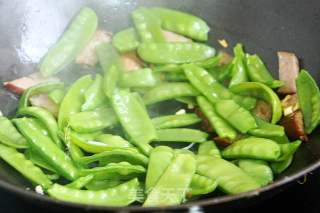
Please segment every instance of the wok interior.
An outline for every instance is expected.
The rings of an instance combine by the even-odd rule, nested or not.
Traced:
[[[26,1],[12,0],[0,4],[0,27],[1,31],[0,44],[0,76],[1,82],[23,76],[36,70],[36,64],[61,34],[72,17],[82,6],[87,5],[96,11],[99,17],[99,26],[114,33],[130,25],[130,12],[139,6],[163,6],[193,13],[205,19],[211,27],[209,42],[218,49],[217,39],[226,39],[229,44],[228,52],[238,41],[244,44],[248,52],[258,53],[268,65],[273,75],[277,78],[277,65],[276,50],[294,51],[301,59],[303,67],[309,70],[319,84],[320,78],[319,72],[320,64],[319,49],[315,44],[319,43],[320,27],[316,28],[317,20],[306,24],[304,19],[313,12],[294,11],[286,6],[285,0],[254,1],[226,0],[204,0],[200,1],[192,0],[151,0],[110,0],[106,1],[100,0],[78,0],[60,1],[50,0],[42,1],[30,0]],[[320,160],[320,144],[317,140],[319,136],[315,130],[310,142],[304,143],[299,150],[291,167],[275,180],[294,175]],[[0,160],[0,179],[12,184],[25,188],[29,186],[28,182],[4,162]],[[13,115],[17,105],[17,98],[1,88],[0,93],[0,109],[6,115]],[[86,68],[72,66],[67,68],[70,72],[67,76],[71,79],[72,73],[83,72],[89,72]],[[301,10],[297,6],[296,10]]]

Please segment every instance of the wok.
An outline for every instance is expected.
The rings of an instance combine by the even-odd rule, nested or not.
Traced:
[[[142,0],[70,0],[66,1],[46,0],[12,0],[8,1],[0,0],[0,81],[3,82],[25,75],[34,71],[37,63],[64,30],[70,19],[82,6],[86,5],[94,9],[98,14],[101,27],[115,32],[130,25],[130,12],[139,6],[164,6],[190,12],[204,18],[209,24],[211,28],[210,39],[211,44],[218,48],[217,39],[226,39],[231,47],[237,42],[245,43],[246,51],[256,53],[262,56],[275,76],[277,76],[277,64],[276,51],[281,50],[295,52],[301,59],[301,64],[310,71],[313,76],[320,84],[320,3],[316,0],[248,0],[244,1],[238,0]],[[191,208],[201,208],[205,209],[209,206],[211,211],[221,209],[226,210],[248,205],[253,202],[266,198],[280,191],[286,186],[320,166],[320,144],[317,140],[320,136],[317,130],[311,137],[311,141],[302,145],[295,157],[294,163],[284,174],[277,178],[273,184],[255,191],[232,196],[206,197],[178,206],[163,208],[146,209],[136,206],[122,208],[120,212],[139,211],[162,211],[167,210],[172,211],[176,210],[184,212]],[[39,195],[31,190],[25,190],[31,185],[4,162],[0,160],[0,190],[24,199],[36,205],[63,210],[75,209],[80,210],[111,211],[120,211],[118,208],[114,208],[87,206],[56,201],[48,197]],[[0,108],[5,115],[13,114],[17,104],[17,98],[1,88],[0,93]]]

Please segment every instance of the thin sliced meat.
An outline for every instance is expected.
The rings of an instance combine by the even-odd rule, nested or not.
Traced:
[[[224,148],[232,144],[233,142],[233,141],[227,138],[215,137],[214,136],[213,140],[218,146]]]
[[[295,81],[299,73],[299,63],[298,59],[295,54],[287,52],[278,52],[279,66],[279,79],[285,82],[284,86],[280,87],[278,91],[278,92],[282,94],[289,94],[296,93],[296,86]]]
[[[133,52],[129,52],[121,55],[121,59],[124,71],[132,71],[137,70],[142,68],[144,63],[143,62],[138,56],[134,50]]]
[[[192,42],[192,40],[188,38],[183,36],[170,31],[162,30],[166,41],[169,42],[177,42],[177,43],[181,42],[183,43]]]
[[[83,50],[77,57],[75,61],[77,62],[75,63],[93,66],[97,64],[98,61],[96,53],[96,47],[101,44],[105,42],[110,42],[112,37],[112,34],[109,32],[102,30],[97,30],[91,40]]]
[[[302,114],[300,110],[298,110],[284,117],[281,122],[282,126],[285,128],[285,131],[287,135],[291,140],[295,140],[299,139],[303,141],[307,141],[308,139],[306,134],[304,130],[304,125],[303,118]]]
[[[272,109],[270,105],[266,102],[262,100],[258,100],[256,106],[253,110],[253,114],[254,114],[258,117],[266,121],[270,122],[272,117]]]
[[[59,115],[58,114],[59,106],[51,100],[48,96],[48,94],[41,93],[41,94],[34,95],[29,98],[30,104],[33,106],[41,107],[46,109],[50,112],[55,116]]]
[[[283,110],[284,117],[291,114],[298,110],[299,110],[298,98],[296,94],[291,94],[293,95],[287,95],[282,101],[281,99],[281,103]]]

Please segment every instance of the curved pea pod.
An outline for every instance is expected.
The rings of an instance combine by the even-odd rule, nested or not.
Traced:
[[[247,133],[250,129],[254,129],[258,127],[254,118],[250,113],[250,112],[238,105],[235,101],[231,100],[220,100],[222,101],[218,101],[215,105],[215,109],[217,113],[229,123],[229,124],[242,133]]]
[[[235,142],[222,151],[222,155],[223,157],[228,159],[247,158],[253,159],[274,161],[278,160],[281,155],[281,149],[279,145],[275,142],[271,140],[262,138],[248,137],[250,138],[243,139]]]
[[[29,148],[29,150],[28,148],[24,154],[27,159],[29,159],[32,163],[41,168],[51,172],[56,173],[56,170],[45,160],[35,151]]]
[[[158,146],[153,149],[150,154],[148,167],[146,177],[145,186],[145,190],[148,194],[153,187],[154,187],[170,164],[172,162],[174,154],[173,150],[169,147],[165,146]]]
[[[102,105],[105,101],[106,103],[106,97],[104,93],[103,92],[103,80],[101,75],[97,74],[95,79],[93,82],[84,93],[85,101],[81,108],[81,111],[86,111],[93,110],[98,107]]]
[[[62,101],[64,97],[65,93],[65,90],[63,89],[56,89],[52,90],[52,91],[48,93],[48,96],[54,103],[59,105]]]
[[[133,28],[130,28],[123,30],[115,34],[113,37],[112,43],[117,50],[122,53],[132,51],[136,49],[140,43],[135,29]]]
[[[176,152],[172,161],[149,193],[143,205],[143,206],[147,207],[154,206],[165,206],[176,205],[180,204],[184,200],[186,193],[196,169],[196,162],[195,158],[193,154],[188,152]]]
[[[216,189],[218,185],[217,181],[206,177],[198,174],[194,174],[191,181],[189,188],[188,194],[189,194],[192,196],[199,195],[208,194],[212,192]]]
[[[257,183],[259,183],[261,187],[265,186],[273,181],[273,173],[267,162],[261,160],[243,159],[242,159],[237,162],[237,163],[239,167],[240,168],[250,176],[254,179],[255,179]]]
[[[261,83],[255,82],[246,82],[234,86],[230,88],[231,91],[238,94],[250,96],[262,99],[270,104],[272,108],[272,118],[271,122],[274,124],[278,122],[280,119],[282,115],[282,110],[281,103],[278,96],[277,95],[274,91],[267,86]]]
[[[171,72],[163,74],[163,76],[166,81],[173,82],[183,82],[188,81],[188,80],[185,74],[181,72],[181,73],[172,72],[170,73]]]
[[[0,116],[0,142],[8,146],[19,149],[27,148],[28,146],[26,139],[20,134],[12,123],[9,119],[3,116]]]
[[[60,105],[60,108],[58,118],[58,125],[61,130],[67,125],[71,116],[81,111],[82,104],[84,103],[84,93],[89,86],[91,85],[92,81],[91,75],[87,75],[80,78],[74,83],[72,85],[68,91]]]
[[[145,94],[143,98],[144,99],[144,103],[148,105],[163,101],[181,97],[195,96],[199,96],[199,92],[192,86],[188,83],[164,83],[158,85]]]
[[[258,183],[254,179],[232,163],[220,158],[216,158],[208,156],[197,156],[197,168],[196,170],[197,174],[202,175],[211,179],[216,180],[220,189],[228,194],[236,194],[245,192],[250,191],[256,189],[260,187]]]
[[[198,151],[198,155],[207,155],[219,158],[221,158],[221,154],[220,151],[216,145],[214,141],[206,141],[208,142],[201,143],[199,146]]]
[[[118,163],[124,161],[134,165],[138,165],[147,166],[148,164],[148,158],[139,152],[134,148],[118,148],[116,147],[111,150],[88,156],[82,157],[79,161],[85,164],[89,164],[94,162],[99,161],[101,166],[104,166],[110,163]]]
[[[62,148],[62,144],[60,139],[59,138],[57,133],[59,129],[58,126],[57,122],[53,115],[51,113],[44,109],[39,107],[26,107],[24,108],[23,108],[18,111],[18,115],[23,116],[32,116],[36,118],[41,121],[41,123],[45,126],[48,131],[49,134],[53,141],[57,144],[59,148]]]
[[[69,120],[69,124],[72,129],[80,133],[89,133],[108,128],[115,126],[118,122],[118,120],[116,116],[114,111],[110,108],[102,107],[104,108],[99,108],[93,111],[81,112],[72,115]]]
[[[144,7],[140,7],[132,13],[132,18],[136,29],[142,42],[164,42],[165,40],[161,27],[161,21],[157,15],[151,10]]]
[[[256,129],[252,129],[248,131],[249,134],[258,137],[268,138],[273,137],[282,137],[285,135],[285,131],[283,126],[272,124],[269,123],[257,117],[255,117],[256,122],[258,127]]]
[[[114,178],[120,177],[123,179],[129,179],[133,177],[140,176],[144,174],[145,174],[146,170],[143,166],[137,165],[133,165],[127,162],[120,162],[118,163],[110,163],[107,165],[103,167],[96,167],[89,169],[84,169],[80,170],[80,172],[81,176],[85,176],[91,174],[95,175],[94,179],[97,180],[101,180]]]
[[[191,38],[196,40],[205,41],[208,39],[208,33],[210,30],[209,26],[207,25],[205,21],[200,18],[190,14],[175,10],[157,7],[152,9],[152,11],[156,13],[161,19],[163,28]]]
[[[72,161],[67,154],[66,154],[60,149],[58,147],[50,138],[46,136],[41,132],[41,128],[35,120],[27,118],[22,118],[20,119],[14,119],[14,122],[20,131],[26,138],[31,148],[35,150],[40,156],[53,166],[56,171],[67,179],[72,180],[76,179],[78,175],[78,171],[74,165]]]
[[[137,198],[136,194],[139,187],[139,183],[137,179],[134,179],[112,188],[96,191],[84,190],[72,189],[58,184],[54,184],[48,191],[48,195],[58,200],[66,201],[70,202],[90,205],[105,206],[126,206],[134,202]]]
[[[229,84],[229,88],[230,87],[243,82],[247,82],[248,80],[246,62],[245,53],[244,53],[242,44],[237,44],[234,48],[234,53],[235,57],[231,64],[233,64],[231,74],[231,79]]]
[[[204,44],[198,43],[181,43],[151,42],[146,42],[139,45],[137,50],[138,54],[144,61],[155,64],[175,64],[192,63],[201,61],[213,57],[215,54],[215,49]]]
[[[304,124],[306,132],[309,134],[313,131],[318,124],[320,119],[320,93],[317,84],[310,74],[305,70],[302,70],[298,76],[296,80],[297,91],[299,103],[303,116]]]
[[[154,118],[152,120],[153,123],[157,130],[158,129],[164,129],[181,127],[188,126],[199,123],[201,120],[196,114],[190,113],[188,114],[170,115],[166,116],[162,116]]]
[[[64,186],[66,187],[74,189],[81,189],[85,186],[90,182],[93,180],[94,176],[94,175],[91,174],[83,177],[81,177],[70,183]]]
[[[272,169],[272,171],[276,174],[280,174],[288,168],[291,164],[293,160],[293,156],[294,155],[290,156],[286,159],[282,161],[278,162],[272,162],[270,165]]]
[[[42,83],[41,83],[31,87],[26,90],[21,97],[19,101],[19,107],[18,111],[23,108],[26,107],[28,107],[29,103],[29,98],[34,95],[36,95],[42,93],[47,93],[56,89],[63,89],[64,85],[64,83],[59,81],[50,81]]]
[[[127,90],[116,89],[113,94],[112,99],[111,98],[113,108],[117,115],[118,119],[125,131],[129,136],[132,142],[144,152],[144,154],[148,154],[152,148],[148,143],[157,137],[155,128],[148,114],[144,105],[140,102],[139,98],[131,93]]]
[[[220,116],[218,114],[211,103],[205,98],[201,96],[200,96],[198,97],[197,98],[197,102],[200,107],[201,110],[209,121],[214,130],[217,134],[219,137],[224,138],[235,139],[237,136],[237,131],[231,126]]]
[[[279,161],[283,161],[289,158],[294,155],[295,152],[297,151],[301,144],[301,142],[302,141],[298,140],[293,142],[283,144],[279,144],[281,151],[281,156],[275,161],[281,162]]]
[[[46,189],[50,187],[52,183],[46,175],[36,166],[29,160],[25,158],[25,156],[14,149],[0,144],[0,158],[1,158],[15,169],[25,177],[34,183],[42,186]]]
[[[128,142],[128,141],[117,135],[107,134],[101,134],[94,138],[94,140],[107,144],[112,147],[123,148],[125,148],[132,147],[131,143]]]
[[[85,188],[89,190],[97,191],[106,189],[110,188],[115,187],[125,182],[125,181],[120,178],[111,178],[113,179],[97,180],[94,179],[85,185]]]
[[[173,128],[171,129],[161,129],[157,130],[157,138],[153,141],[168,142],[183,142],[200,143],[204,142],[207,140],[208,134],[199,130],[183,128]]]
[[[136,70],[133,72],[126,72],[122,73],[119,83],[119,86],[124,87],[136,87],[141,88],[150,87],[154,87],[158,83],[158,79],[154,74],[152,70],[148,68],[143,69]]]
[[[64,33],[57,43],[52,47],[50,49],[44,58],[40,66],[40,72],[45,76],[49,76],[61,71],[63,67],[72,62],[75,58],[92,38],[96,30],[98,23],[98,19],[94,11],[90,8],[84,7],[80,11],[70,24],[68,28]]]

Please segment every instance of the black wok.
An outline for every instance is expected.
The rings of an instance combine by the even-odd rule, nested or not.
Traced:
[[[202,0],[83,0],[58,1],[54,0],[12,0],[8,1],[0,0],[0,82],[10,80],[34,71],[37,63],[63,31],[70,19],[83,5],[87,5],[95,10],[99,16],[101,27],[115,32],[122,29],[130,24],[129,13],[138,6],[164,6],[190,12],[203,17],[211,27],[210,42],[218,48],[216,40],[223,38],[229,41],[232,47],[236,42],[244,43],[247,51],[257,53],[263,57],[275,76],[277,75],[277,65],[276,50],[293,51],[299,56],[304,67],[310,71],[320,84],[320,3],[316,0]],[[205,208],[209,206],[211,210],[237,208],[268,197],[280,191],[286,186],[320,166],[320,144],[318,140],[320,136],[317,130],[311,137],[311,141],[303,145],[296,155],[293,165],[271,185],[255,191],[233,196],[207,197],[179,206],[159,209],[144,209],[137,206],[122,208],[120,212],[158,210],[177,210],[185,212],[188,208]],[[17,196],[35,204],[62,210],[78,209],[76,210],[120,211],[120,209],[77,205],[54,200],[27,190],[30,185],[16,172],[5,163],[0,160],[0,190],[8,192],[8,196]],[[0,92],[0,108],[6,115],[13,114],[17,104],[17,99],[1,87]]]

